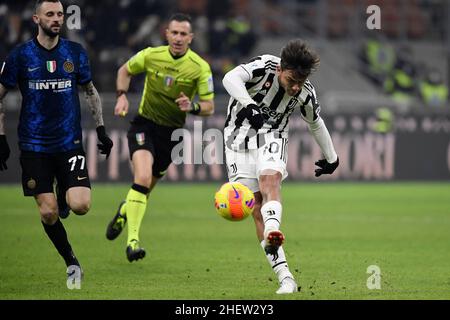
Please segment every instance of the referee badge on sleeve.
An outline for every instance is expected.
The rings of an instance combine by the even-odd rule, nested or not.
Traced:
[[[213,78],[211,75],[208,79],[208,90],[209,92],[213,92],[214,90],[214,85]]]
[[[137,132],[136,137],[137,144],[141,146],[144,145],[145,141],[145,133],[138,133]]]

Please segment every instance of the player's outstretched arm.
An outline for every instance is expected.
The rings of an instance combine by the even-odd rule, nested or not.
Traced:
[[[132,76],[128,70],[127,64],[123,64],[119,69],[117,75],[116,83],[117,97],[117,101],[115,106],[114,113],[116,116],[120,116],[124,117],[128,113],[129,107],[129,103],[126,94],[128,92]]]
[[[318,117],[316,121],[309,123],[309,128],[316,141],[320,147],[323,155],[325,156],[325,159],[320,159],[314,164],[320,168],[315,169],[315,176],[318,177],[323,174],[332,174],[339,165],[339,159],[335,151],[335,149],[328,130],[322,118]]]
[[[6,161],[8,160],[10,153],[10,149],[6,139],[4,122],[5,114],[5,110],[3,104],[3,99],[6,95],[7,94],[7,90],[1,83],[0,85],[0,171],[6,170],[7,168]]]
[[[100,97],[97,90],[94,85],[92,81],[87,84],[83,86],[85,93],[88,105],[95,121],[96,125],[97,136],[100,143],[97,145],[101,153],[106,155],[107,159],[110,153],[113,146],[113,143],[106,133],[102,113],[102,105]]]

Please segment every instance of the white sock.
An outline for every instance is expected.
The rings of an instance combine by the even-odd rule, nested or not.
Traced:
[[[280,202],[276,201],[270,201],[266,203],[261,207],[261,212],[266,230],[270,229],[271,230],[276,229],[274,230],[279,230],[281,222],[282,210],[282,206]]]
[[[280,245],[277,252],[278,256],[274,256],[270,254],[266,254],[267,259],[271,267],[277,276],[280,283],[284,278],[289,277],[294,278],[289,269],[283,248]],[[261,241],[261,246],[264,251],[265,245],[265,240]]]

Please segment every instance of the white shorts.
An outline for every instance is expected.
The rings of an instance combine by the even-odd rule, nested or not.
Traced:
[[[281,173],[283,181],[288,176],[287,169],[286,171],[287,159],[288,139],[284,138],[273,138],[266,141],[265,145],[257,149],[238,151],[234,151],[230,149],[226,148],[225,153],[226,162],[229,181],[234,182],[238,181],[244,184],[254,192],[259,192],[259,185],[258,181],[259,177],[264,170],[270,169]]]

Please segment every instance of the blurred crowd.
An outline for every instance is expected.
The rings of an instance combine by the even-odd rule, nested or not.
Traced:
[[[114,80],[116,69],[138,51],[149,46],[157,46],[166,44],[164,34],[168,18],[175,12],[189,13],[193,20],[193,30],[195,35],[192,48],[209,62],[212,68],[216,83],[220,83],[223,74],[234,67],[243,57],[247,58],[257,41],[257,36],[249,20],[250,0],[223,0],[219,2],[203,0],[191,1],[179,0],[175,1],[145,0],[108,0],[96,1],[79,0],[75,1],[63,1],[66,7],[75,4],[81,8],[81,30],[64,29],[64,36],[74,41],[80,42],[89,52],[95,80],[100,90],[114,91]],[[37,29],[32,20],[34,1],[17,1],[7,0],[0,5],[0,59],[2,60],[14,46],[33,37]],[[141,86],[141,81],[134,81],[132,90],[138,91]],[[66,11],[66,19],[71,16]],[[223,87],[217,86],[218,92]]]
[[[301,0],[302,5],[298,7],[299,26],[302,31],[310,31],[314,34],[318,34],[329,39],[334,39],[354,37],[359,35],[364,31],[361,27],[365,22],[368,16],[366,10],[369,6],[376,5],[380,8],[382,30],[385,36],[391,39],[408,39],[412,40],[429,39],[441,40],[446,38],[446,30],[448,18],[448,0],[442,0]]]
[[[437,67],[426,64],[415,56],[414,52],[408,45],[400,45],[396,47],[387,41],[383,33],[373,33],[373,36],[367,40],[361,49],[359,57],[361,62],[361,66],[360,71],[378,87],[387,94],[395,101],[399,103],[410,104],[413,99],[419,99],[421,104],[428,108],[437,109],[448,106],[448,86],[445,81],[444,76],[444,72]],[[427,61],[432,63],[437,61]]]
[[[74,3],[81,8],[81,30],[64,29],[64,36],[80,43],[88,50],[96,84],[103,91],[114,91],[116,70],[136,52],[146,47],[165,44],[164,33],[169,16],[175,12],[189,13],[193,20],[194,41],[191,47],[209,62],[213,70],[214,82],[218,93],[223,92],[221,81],[224,73],[252,56],[257,45],[264,39],[299,37],[318,39],[363,39],[365,30],[366,7],[373,4],[379,5],[382,11],[382,31],[377,33],[392,41],[429,39],[440,42],[447,39],[448,23],[448,1],[442,0],[220,0],[105,0],[99,1],[77,0],[62,0],[66,8]],[[448,95],[442,71],[418,65],[407,48],[392,48],[384,39],[370,39],[361,51],[362,70],[377,87],[399,100],[412,95],[420,97],[428,105],[441,105]],[[3,0],[0,4],[0,60],[4,60],[9,51],[16,45],[35,36],[36,28],[31,18],[34,8],[34,1],[18,0]],[[132,82],[132,91],[139,92],[144,77]],[[67,19],[71,13],[66,13]]]

